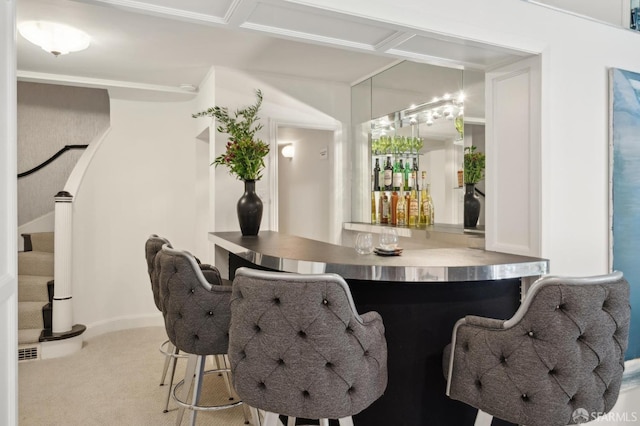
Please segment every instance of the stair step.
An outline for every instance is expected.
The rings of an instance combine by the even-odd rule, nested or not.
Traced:
[[[46,303],[49,301],[47,287],[47,283],[53,279],[53,276],[22,275],[18,275],[18,301],[23,302],[34,301]]]
[[[52,253],[36,251],[32,251],[28,252],[18,252],[18,275],[24,275],[54,276],[54,254]]]
[[[28,329],[37,329],[41,332],[44,327],[42,315],[42,307],[47,303],[39,302],[18,302],[18,326],[19,330]]]
[[[18,329],[18,344],[20,345],[38,343],[40,336],[42,332],[42,329],[32,329]]]
[[[31,233],[30,235],[32,247],[32,251],[39,251],[53,253],[54,251],[54,232],[40,232],[38,233]]]

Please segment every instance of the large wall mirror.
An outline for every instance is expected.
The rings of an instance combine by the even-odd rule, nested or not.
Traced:
[[[484,72],[456,69],[409,62],[402,62],[352,87],[353,158],[352,191],[352,222],[400,226],[420,229],[434,226],[461,231],[463,227],[464,189],[461,179],[464,147],[472,145],[484,152]],[[391,204],[393,196],[406,212],[403,221],[398,214],[392,221]],[[421,212],[425,196],[429,198],[431,207]]]

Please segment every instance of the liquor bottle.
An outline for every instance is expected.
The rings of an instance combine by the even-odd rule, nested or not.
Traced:
[[[390,156],[387,156],[387,159],[384,170],[384,189],[387,190],[392,190],[392,182],[393,168],[391,164]]]
[[[409,226],[415,227],[418,223],[419,209],[419,205],[417,197],[417,192],[414,188],[411,192],[409,204],[408,223]]]
[[[386,193],[381,191],[380,196],[380,223],[383,224],[388,224],[389,222],[389,201]]]
[[[434,208],[431,196],[430,197],[429,186],[428,183],[425,188],[426,195],[423,201],[422,200],[424,213],[426,220],[426,225],[434,225]]]
[[[401,161],[396,161],[393,172],[393,189],[397,191],[403,189],[403,172],[402,159],[399,160]]]
[[[390,208],[390,221],[391,225],[397,225],[397,210],[398,198],[398,193],[394,190],[392,193],[391,197]]]
[[[371,195],[371,223],[374,224],[378,223],[377,213],[376,206],[375,191],[373,191]]]
[[[413,160],[413,164],[412,169],[414,174],[413,175],[413,179],[415,187],[412,189],[415,189],[417,191],[419,190],[418,183],[418,176],[419,170],[416,157],[414,157]]]
[[[407,160],[406,164],[405,162],[404,175],[404,189],[405,191],[409,191],[413,187],[413,183],[410,182],[411,173],[412,169],[411,165],[408,159]]]
[[[427,198],[426,183],[425,185],[426,175],[426,171],[422,171],[422,180],[420,196],[419,214],[419,218],[418,225],[427,225],[427,216],[423,206],[425,206],[424,202]]]
[[[380,188],[380,179],[379,181],[380,174],[380,170],[379,159],[377,158],[376,157],[375,164],[373,171],[373,191],[378,191]]]
[[[458,187],[463,187],[464,179],[464,175],[463,166],[461,166],[457,172],[457,175]]]
[[[407,222],[406,221],[406,212],[407,210],[406,205],[406,201],[405,197],[401,193],[398,198],[396,216],[397,226],[406,226]]]

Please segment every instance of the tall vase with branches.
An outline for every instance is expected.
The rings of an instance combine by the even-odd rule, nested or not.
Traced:
[[[245,182],[245,192],[238,202],[237,212],[241,230],[243,235],[257,235],[259,230],[263,208],[262,202],[255,191],[255,182],[261,179],[265,164],[264,159],[269,152],[269,146],[255,135],[262,129],[262,124],[258,123],[259,119],[258,113],[262,104],[263,98],[262,93],[259,89],[255,91],[257,97],[255,104],[238,109],[231,115],[227,107],[214,106],[191,116],[195,118],[202,117],[212,117],[216,119],[218,132],[227,134],[229,138],[225,148],[225,152],[216,157],[212,163],[216,168],[221,165],[227,167],[230,174]]]
[[[464,206],[464,228],[476,228],[479,216],[481,204],[479,199],[475,193],[475,184],[484,179],[486,158],[484,153],[476,151],[476,146],[465,147],[464,162],[464,181],[465,185]]]

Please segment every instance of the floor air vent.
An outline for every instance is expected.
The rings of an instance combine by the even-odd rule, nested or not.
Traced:
[[[34,360],[39,359],[39,346],[27,346],[18,349],[18,361]]]

